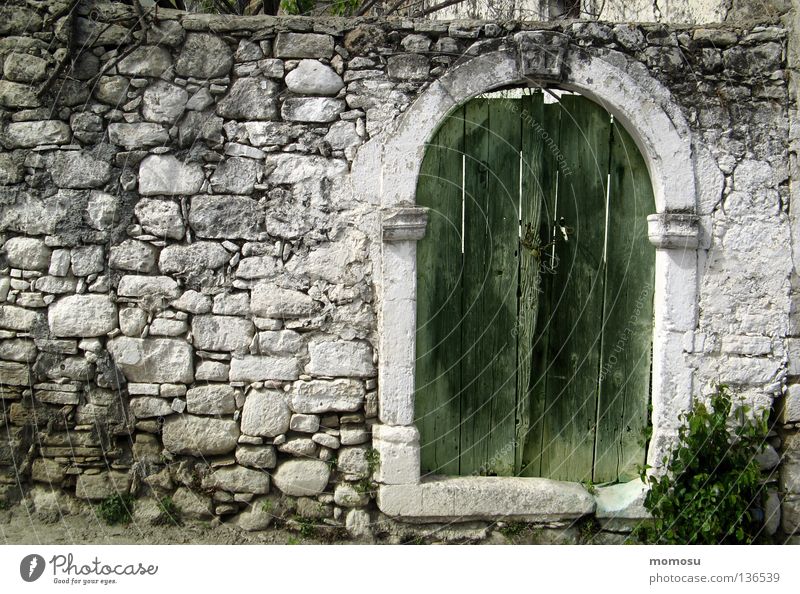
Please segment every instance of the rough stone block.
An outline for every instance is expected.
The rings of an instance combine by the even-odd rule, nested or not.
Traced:
[[[228,381],[230,366],[226,363],[215,361],[204,361],[198,364],[195,375],[195,379],[198,381],[217,381],[224,382]]]
[[[387,73],[390,79],[405,81],[424,81],[428,78],[430,66],[428,59],[424,56],[420,54],[405,54],[389,57],[387,64]]]
[[[158,397],[146,396],[131,398],[129,405],[130,412],[136,419],[159,417],[164,417],[174,413],[169,400]]]
[[[297,67],[286,76],[286,83],[289,90],[299,95],[321,95],[334,96],[343,88],[344,84],[341,77],[330,67],[315,60],[304,59],[300,61]]]
[[[345,175],[348,171],[348,166],[346,161],[342,159],[330,159],[315,155],[307,155],[271,154],[266,157],[265,166],[271,183],[278,184],[295,184],[307,181],[317,181],[321,179],[333,179]]]
[[[24,362],[33,362],[36,358],[38,352],[34,341],[27,339],[17,338],[0,341],[0,359],[7,361]]]
[[[281,116],[286,120],[291,121],[311,123],[325,123],[334,121],[345,108],[345,104],[343,100],[335,99],[324,97],[289,97],[283,103],[281,109]]]
[[[306,368],[307,373],[314,375],[333,376],[343,376],[364,377],[374,375],[375,371],[373,360],[372,348],[368,343],[347,341],[328,341],[309,344],[310,362]]]
[[[261,497],[253,500],[248,509],[236,516],[232,522],[237,528],[250,532],[266,530],[272,523],[275,517],[267,503],[275,504],[269,497]]]
[[[188,290],[182,294],[180,298],[172,302],[172,306],[176,309],[194,314],[202,314],[212,312],[212,301],[210,297],[193,290]]]
[[[350,412],[359,410],[364,403],[365,390],[363,384],[357,380],[340,379],[331,381],[325,380],[302,381],[294,383],[291,395],[291,404],[292,410],[298,413],[315,414],[327,412]]]
[[[129,491],[130,481],[128,474],[115,471],[110,471],[91,475],[87,474],[82,474],[78,477],[76,485],[76,497],[83,499],[87,499],[91,501],[99,501],[115,495],[125,494]]]
[[[290,330],[284,330],[280,331],[267,331],[259,332],[259,352],[263,354],[296,354],[303,350],[305,344],[300,334]]]
[[[267,390],[253,390],[247,395],[242,412],[241,428],[243,433],[254,436],[273,437],[283,434],[288,430],[291,416],[291,412],[287,403],[287,396],[282,392]]]
[[[37,322],[44,318],[41,314],[35,311],[12,305],[0,305],[0,328],[17,331],[26,332],[30,331]]]
[[[169,141],[169,135],[165,127],[157,123],[142,122],[138,123],[113,123],[108,125],[109,140],[113,144],[122,146],[127,149],[146,148],[160,146],[165,146]]]
[[[158,254],[158,249],[150,243],[131,239],[127,239],[120,244],[110,248],[110,254],[109,267],[116,269],[146,274],[151,272],[155,269],[156,261]]]
[[[4,64],[3,71],[5,78],[12,81],[31,84],[44,80],[47,75],[47,61],[43,59],[29,54],[17,53],[11,53],[6,58]]]
[[[800,422],[800,385],[795,384],[789,386],[784,397],[782,408],[781,407],[780,419],[782,423],[791,423]]]
[[[102,272],[105,268],[105,251],[103,246],[92,245],[90,246],[82,246],[71,249],[71,266],[73,275],[80,277]]]
[[[278,119],[278,106],[277,97],[280,87],[276,82],[266,79],[260,80],[250,77],[238,79],[231,87],[228,95],[218,103],[216,113],[221,117],[228,119],[251,121],[272,120]]]
[[[136,77],[160,77],[172,64],[172,59],[169,51],[165,48],[156,45],[150,46],[145,45],[135,49],[118,63],[117,68],[119,74]]]
[[[200,349],[214,351],[237,351],[242,352],[249,348],[254,335],[254,328],[251,321],[233,316],[202,315],[193,317],[192,324],[192,331],[195,347]]]
[[[125,336],[136,337],[140,337],[147,323],[147,312],[141,309],[135,308],[126,308],[119,311],[119,325],[122,332]]]
[[[46,245],[43,240],[29,237],[14,237],[7,240],[3,246],[8,264],[12,267],[24,270],[34,270],[43,271],[48,269],[51,255],[51,250]]]
[[[366,505],[369,501],[369,494],[365,492],[360,492],[354,488],[351,484],[345,483],[341,483],[336,486],[334,493],[334,502],[338,505],[344,507],[361,507]]]
[[[29,386],[31,381],[29,369],[27,364],[4,361],[0,361],[0,385],[9,386]]]
[[[288,454],[294,457],[303,458],[315,458],[317,453],[317,446],[312,439],[304,437],[293,437],[276,447],[281,452]]]
[[[185,229],[179,205],[174,202],[166,200],[145,199],[138,201],[134,211],[144,230],[162,239],[183,239]]]
[[[260,231],[263,227],[263,213],[255,200],[241,196],[203,195],[193,197],[189,217],[189,224],[199,237],[215,239],[257,239]]]
[[[244,195],[252,193],[255,184],[263,168],[259,162],[251,158],[231,157],[222,162],[217,168],[210,180],[213,191],[224,194],[231,194]]]
[[[32,108],[39,107],[40,103],[32,86],[25,84],[4,80],[0,80],[0,105],[10,108]]]
[[[194,492],[185,487],[179,487],[174,494],[172,498],[177,508],[181,510],[181,516],[188,519],[201,520],[207,520],[213,517],[213,515],[210,497]]]
[[[289,427],[292,431],[296,431],[306,433],[314,433],[320,428],[320,420],[317,415],[301,414],[293,414],[291,418]]]
[[[203,79],[228,76],[233,63],[233,53],[227,43],[218,36],[202,33],[188,33],[186,37],[183,47],[175,65],[175,70],[178,75]]]
[[[770,353],[772,349],[771,340],[769,337],[761,336],[751,336],[738,335],[734,336],[723,336],[721,344],[721,348],[723,352],[741,355],[754,356],[766,355]]]
[[[348,424],[341,427],[340,432],[340,439],[341,445],[347,446],[352,445],[357,445],[365,443],[370,440],[370,432],[365,426]]]
[[[109,181],[111,174],[111,167],[109,163],[99,160],[87,152],[79,151],[56,151],[48,156],[48,169],[56,186],[60,188],[79,189],[88,189],[100,187]]]
[[[296,33],[279,33],[276,37],[274,47],[274,55],[278,58],[329,58],[333,55],[334,47],[334,40],[332,36],[324,34],[318,34],[310,33],[306,34]]]
[[[312,436],[312,441],[317,444],[330,449],[334,450],[339,448],[341,444],[338,438],[332,435],[324,433],[317,433]]]
[[[149,339],[140,339],[121,336],[108,340],[108,350],[115,363],[130,381],[136,382],[173,383],[193,383],[193,348],[183,340],[165,338]]]
[[[346,447],[339,450],[337,458],[337,470],[355,478],[367,478],[370,472],[369,463],[367,459],[367,448],[363,446],[358,446],[354,447]]]
[[[176,454],[184,454],[198,456],[226,454],[235,450],[240,433],[237,422],[231,419],[220,419],[182,414],[169,417],[164,424],[162,439],[165,449]]]
[[[130,87],[130,83],[125,77],[119,76],[103,76],[98,81],[95,87],[94,92],[95,98],[99,101],[114,106],[120,106],[127,100],[127,93]]]
[[[47,483],[53,485],[58,485],[65,479],[65,467],[53,460],[48,458],[38,458],[32,463],[31,473],[31,477],[34,481]]]
[[[137,298],[146,297],[155,297],[160,296],[166,298],[176,298],[180,292],[177,283],[174,279],[164,276],[148,276],[126,275],[121,278],[118,285],[117,292],[120,297],[133,297]]]
[[[800,497],[786,497],[783,501],[781,508],[782,525],[783,531],[787,534],[800,534]]]
[[[253,382],[271,380],[296,380],[300,372],[298,362],[295,358],[262,356],[244,356],[244,357],[231,359],[230,381]]]
[[[189,389],[186,393],[187,412],[199,415],[222,415],[233,414],[236,410],[235,391],[233,387],[225,384],[218,384],[198,387]]]
[[[330,478],[330,468],[325,462],[318,460],[289,460],[279,465],[273,476],[274,485],[284,494],[292,496],[316,496],[323,492]]]
[[[274,447],[267,445],[242,445],[237,448],[235,455],[237,463],[243,466],[262,469],[274,468],[277,462],[277,457]]]
[[[247,316],[250,310],[249,305],[249,293],[222,293],[215,296],[213,300],[212,313],[219,315],[230,315]]]
[[[106,230],[111,228],[117,221],[116,219],[119,202],[118,198],[110,194],[96,190],[91,192],[87,205],[86,212],[87,221],[90,227],[99,230]]]
[[[161,195],[190,195],[198,193],[205,179],[205,175],[200,165],[192,163],[184,163],[171,155],[151,155],[142,160],[139,169],[139,193],[144,196]]]
[[[64,144],[69,142],[71,134],[69,126],[64,122],[57,120],[43,120],[45,121],[13,122],[8,124],[3,135],[3,143],[9,148],[30,148],[41,145]]]
[[[220,244],[206,241],[198,241],[188,245],[171,245],[164,248],[161,252],[159,260],[159,268],[163,274],[174,275],[198,274],[205,271],[218,269],[227,264],[230,258],[229,252]]]
[[[107,295],[72,295],[58,300],[49,307],[48,314],[49,327],[54,336],[61,337],[90,337],[104,335],[117,328],[118,320],[117,307]]]
[[[297,291],[279,288],[270,282],[262,282],[253,287],[250,306],[253,314],[257,316],[283,319],[288,318],[304,317],[313,314],[316,309],[313,299],[307,294]]]
[[[800,376],[800,338],[787,338],[788,373],[789,375],[796,376]]]
[[[225,466],[214,471],[203,480],[203,487],[209,489],[220,489],[231,492],[238,493],[244,493],[265,494],[269,492],[270,481],[268,472],[237,466]]]

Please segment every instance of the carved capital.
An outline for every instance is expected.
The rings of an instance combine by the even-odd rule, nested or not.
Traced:
[[[538,79],[542,78],[556,80],[563,80],[563,68],[569,41],[566,35],[552,31],[525,31],[515,34],[514,38],[517,48],[519,71],[522,76]]]
[[[698,216],[690,214],[666,213],[648,215],[648,236],[652,245],[659,249],[696,249],[699,245],[700,228]]]
[[[382,222],[383,241],[416,241],[424,238],[428,219],[428,209],[423,207],[403,207],[392,209],[385,211]]]

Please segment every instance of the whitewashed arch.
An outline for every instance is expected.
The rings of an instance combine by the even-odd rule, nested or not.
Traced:
[[[414,207],[418,176],[427,143],[449,112],[477,95],[513,84],[554,84],[593,99],[619,120],[634,139],[648,166],[658,213],[648,217],[651,242],[656,246],[654,352],[652,381],[653,433],[647,460],[657,471],[676,431],[679,414],[691,405],[692,372],[683,355],[684,339],[696,328],[697,300],[698,195],[690,130],[678,106],[671,100],[670,93],[640,65],[614,52],[601,56],[582,50],[565,53],[559,80],[532,79],[520,74],[520,55],[511,51],[492,51],[461,64],[430,85],[398,120],[392,130],[364,146],[353,166],[353,180],[356,190],[377,197],[384,215],[380,273],[377,282],[379,306],[379,419],[372,436],[381,461],[376,477],[380,484],[378,503],[384,514],[422,520],[515,517],[531,520],[576,517],[587,513],[639,515],[643,485],[639,482],[607,488],[595,498],[577,484],[535,478],[457,477],[420,480],[419,433],[413,425],[416,310],[416,241],[424,235],[425,211]]]

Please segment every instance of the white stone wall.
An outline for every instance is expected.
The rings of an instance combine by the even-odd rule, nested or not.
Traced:
[[[459,19],[501,19],[544,20],[558,18],[579,18],[613,22],[653,22],[683,24],[705,24],[729,22],[735,23],[755,19],[777,19],[789,10],[790,2],[786,0],[667,0],[581,0],[579,15],[568,13],[569,0],[466,0],[438,11],[431,15],[438,20]],[[424,6],[429,7],[439,4],[441,0],[426,0]]]

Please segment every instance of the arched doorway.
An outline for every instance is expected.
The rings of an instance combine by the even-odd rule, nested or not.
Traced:
[[[576,94],[529,89],[489,94],[472,100],[450,113],[427,146],[417,186],[416,203],[429,208],[428,234],[417,247],[416,425],[421,432],[421,469],[423,474],[533,476],[600,483],[633,479],[644,460],[648,413],[653,310],[654,251],[647,238],[647,216],[655,211],[652,188],[644,161],[629,134],[600,106]]]

